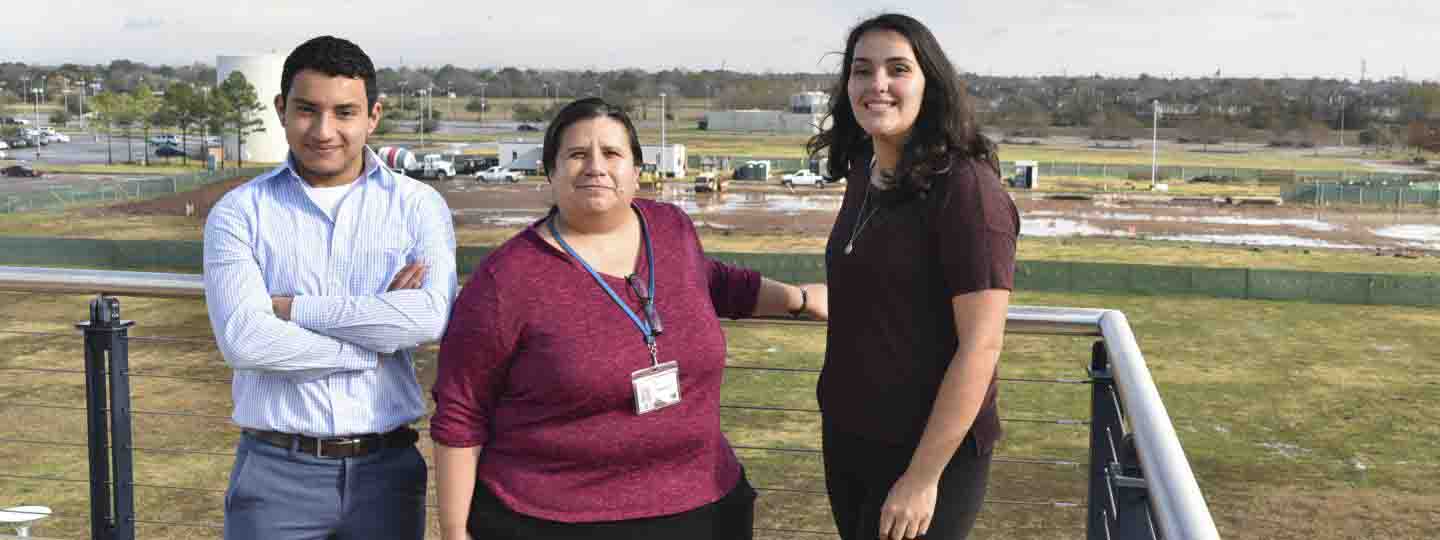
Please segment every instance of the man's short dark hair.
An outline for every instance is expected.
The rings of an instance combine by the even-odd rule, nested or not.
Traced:
[[[321,36],[309,40],[297,47],[287,58],[283,66],[281,86],[281,100],[286,101],[295,75],[306,68],[332,76],[342,76],[364,80],[367,99],[367,116],[378,100],[378,89],[376,71],[370,58],[359,46],[347,40],[331,36]]]

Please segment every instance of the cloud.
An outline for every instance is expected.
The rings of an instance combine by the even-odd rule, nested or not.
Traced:
[[[145,17],[127,16],[122,26],[122,30],[127,31],[142,31],[155,29],[166,25],[167,23],[164,19],[157,17]]]
[[[1300,18],[1296,12],[1286,10],[1288,11],[1269,11],[1262,14],[1260,19],[1271,22],[1295,22]]]

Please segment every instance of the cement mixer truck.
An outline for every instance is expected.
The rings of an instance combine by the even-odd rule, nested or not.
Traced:
[[[406,149],[398,147],[383,147],[377,152],[385,166],[392,170],[418,179],[447,179],[456,176],[455,166],[452,161],[445,160],[441,154],[428,154],[417,160],[412,152]]]

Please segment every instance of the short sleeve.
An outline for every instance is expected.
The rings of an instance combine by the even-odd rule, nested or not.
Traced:
[[[935,194],[931,207],[931,223],[947,295],[953,297],[989,289],[1013,290],[1017,240],[1020,224],[1018,212],[1011,197],[1003,188],[997,174],[987,166],[968,161],[957,162]]]
[[[432,440],[451,447],[472,447],[485,444],[488,440],[493,410],[504,389],[510,363],[517,346],[518,334],[512,321],[506,319],[497,282],[489,268],[481,267],[475,272],[456,300],[448,327],[440,344],[437,378],[432,390],[436,409],[431,421]]]

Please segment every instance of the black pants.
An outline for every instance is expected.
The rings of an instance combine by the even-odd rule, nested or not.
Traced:
[[[823,448],[826,482],[832,513],[842,540],[874,540],[879,534],[880,510],[892,486],[904,472],[913,456],[914,446],[901,447],[864,439],[844,433],[838,433],[827,425],[823,432]],[[984,499],[991,461],[991,454],[977,455],[975,438],[968,435],[943,472],[939,482],[937,503],[928,533],[920,538],[932,540],[960,540],[966,538],[974,524]]]
[[[584,523],[567,523],[545,520],[514,512],[504,505],[483,483],[477,482],[467,526],[470,535],[476,540],[631,540],[752,540],[753,534],[755,492],[742,473],[740,480],[732,490],[716,502],[678,514],[620,521]]]

